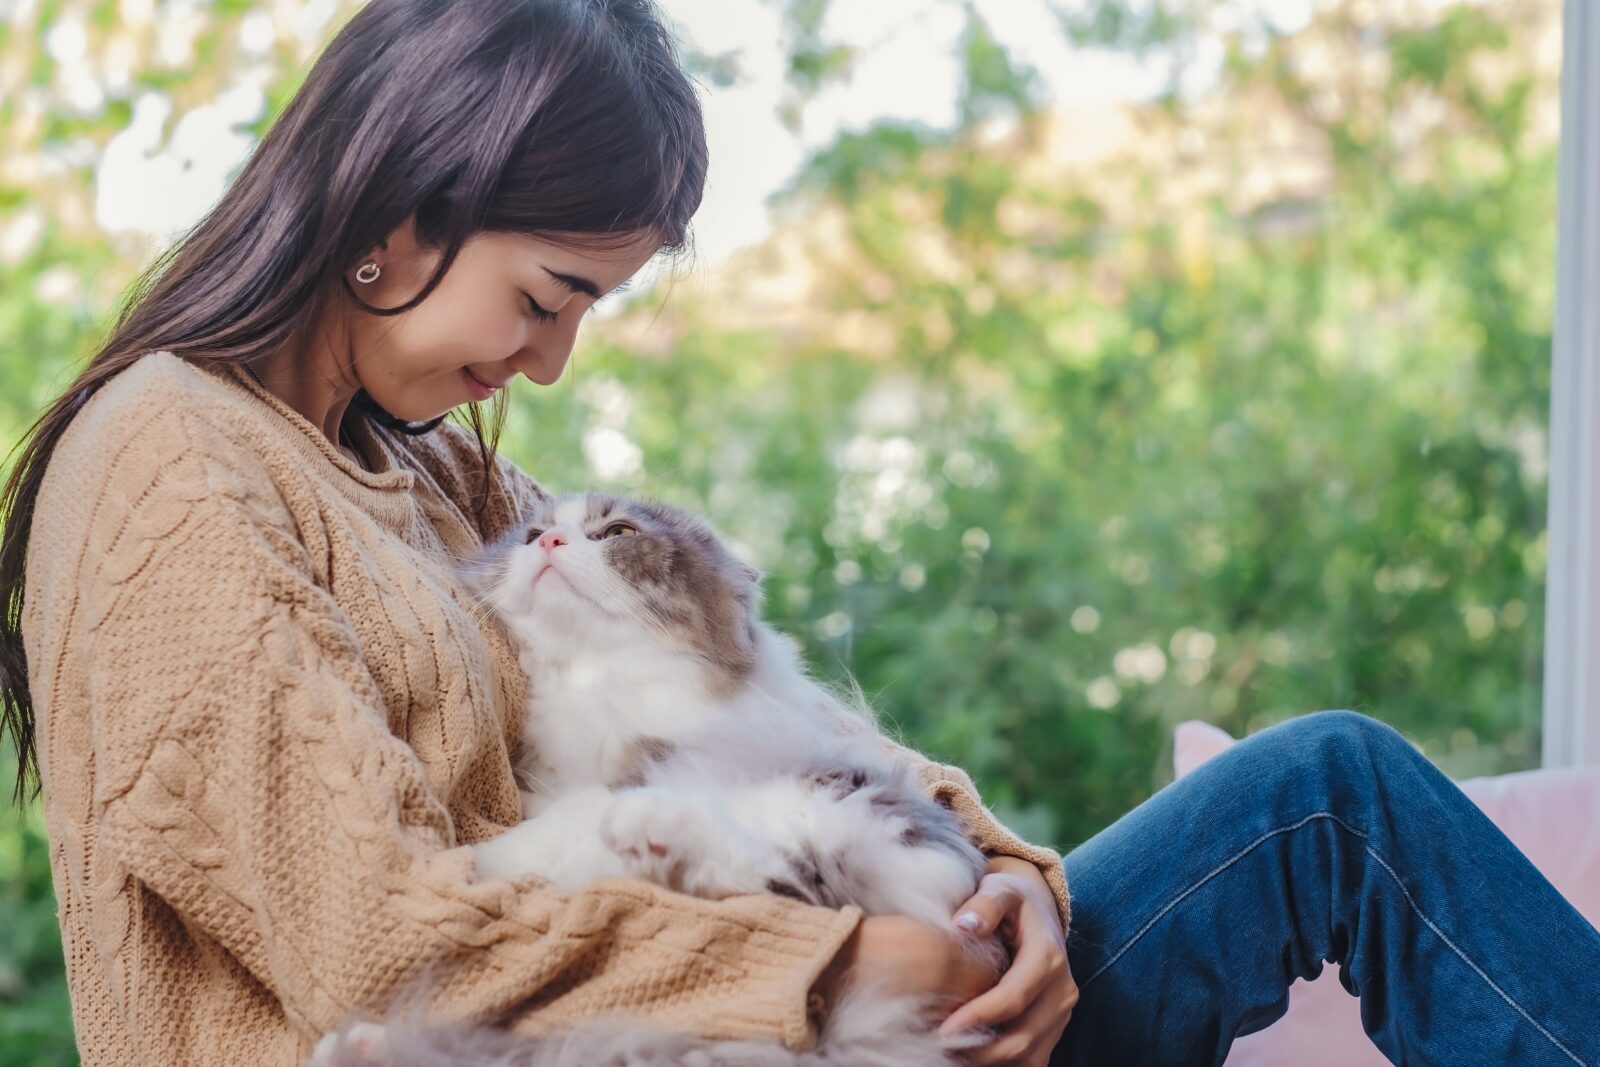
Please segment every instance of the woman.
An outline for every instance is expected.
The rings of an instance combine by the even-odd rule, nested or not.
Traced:
[[[806,1046],[845,975],[956,998],[948,1030],[993,1026],[1000,1035],[970,1057],[978,1064],[1219,1062],[1231,1039],[1281,1014],[1288,982],[1336,957],[1364,996],[1374,1037],[1390,1053],[1441,1063],[1600,1062],[1593,1019],[1600,939],[1458,792],[1389,729],[1359,716],[1327,712],[1263,732],[1156,797],[1068,856],[1072,912],[1059,859],[996,825],[958,769],[926,765],[925,787],[948,800],[992,858],[990,872],[956,921],[971,936],[1005,935],[1016,957],[1003,977],[976,971],[953,936],[777,897],[703,902],[623,879],[564,895],[524,882],[477,882],[467,847],[518,819],[508,755],[523,687],[512,652],[448,580],[448,561],[503,531],[542,491],[529,476],[492,454],[493,429],[469,406],[473,434],[440,420],[451,408],[498,400],[517,374],[547,386],[560,377],[583,313],[659,252],[682,247],[707,166],[699,106],[648,0],[373,0],[338,34],[231,189],[130,304],[105,347],[32,431],[9,484],[0,576],[10,609],[1,635],[7,718],[26,774],[37,751],[80,1050],[85,1063],[299,1064],[319,1035],[427,973],[443,1018],[491,1018],[530,1034],[619,1008],[716,1036],[760,1035]]]

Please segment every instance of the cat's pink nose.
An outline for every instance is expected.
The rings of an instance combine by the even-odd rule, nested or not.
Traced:
[[[555,530],[550,530],[543,533],[537,540],[537,544],[547,552],[560,545],[564,545],[568,543],[565,537]]]

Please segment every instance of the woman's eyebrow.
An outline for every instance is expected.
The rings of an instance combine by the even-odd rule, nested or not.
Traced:
[[[573,292],[581,293],[597,299],[602,297],[598,286],[595,282],[583,277],[553,271],[546,267],[541,267],[550,277]],[[619,292],[628,288],[631,282],[625,281],[614,288],[611,292]]]

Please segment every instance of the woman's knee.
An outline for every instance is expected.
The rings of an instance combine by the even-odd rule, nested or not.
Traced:
[[[1287,735],[1284,739],[1303,749],[1311,759],[1339,765],[1381,765],[1417,757],[1416,748],[1398,730],[1376,718],[1353,710],[1326,710],[1309,713],[1280,725]]]

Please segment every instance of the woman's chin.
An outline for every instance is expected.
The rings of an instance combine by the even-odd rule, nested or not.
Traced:
[[[372,390],[363,383],[362,387],[370,400],[376,404],[392,417],[410,423],[425,423],[440,418],[456,408],[472,402],[471,398],[463,395],[464,390],[457,390],[455,398],[441,390],[433,390],[433,395],[427,395],[420,398],[391,392]]]

